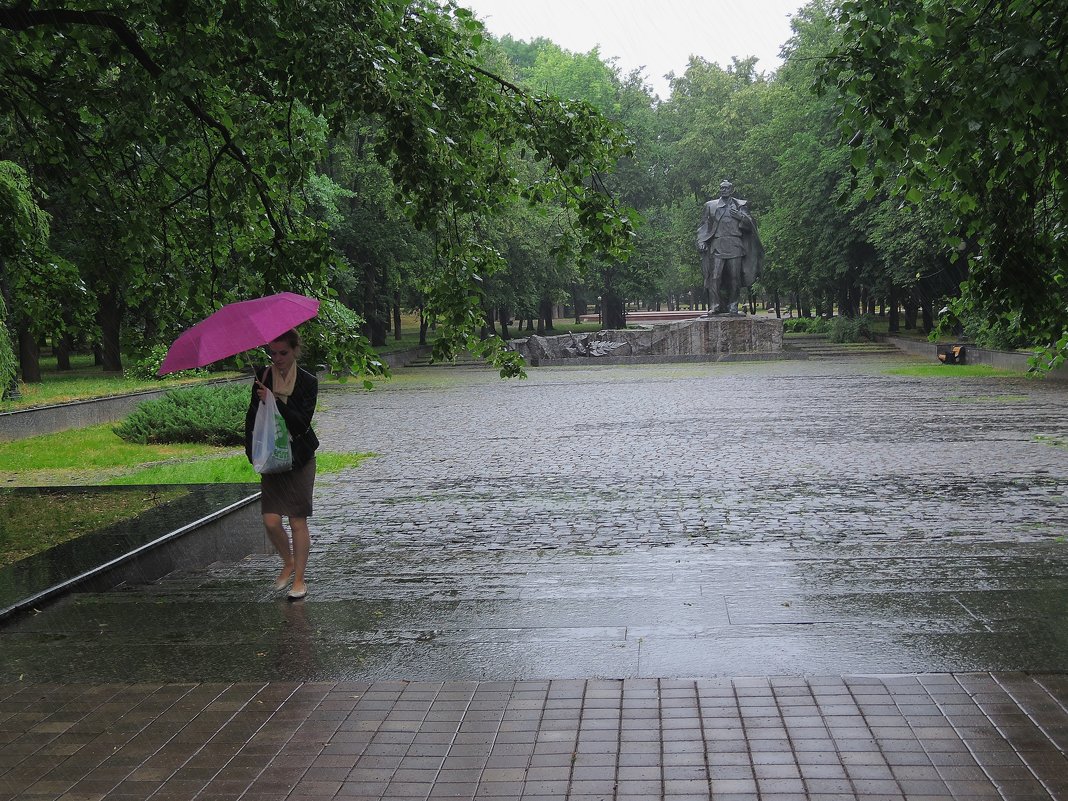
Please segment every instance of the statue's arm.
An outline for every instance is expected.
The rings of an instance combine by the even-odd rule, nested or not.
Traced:
[[[714,224],[714,219],[712,215],[708,204],[704,205],[702,213],[702,220],[697,233],[697,247],[699,252],[705,252],[708,248],[709,241],[712,239],[713,233],[712,229]]]

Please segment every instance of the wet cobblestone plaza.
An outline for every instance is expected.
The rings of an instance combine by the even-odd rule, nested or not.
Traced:
[[[350,387],[323,390],[316,426],[325,449],[377,453],[358,469],[319,478],[307,599],[290,604],[270,589],[278,561],[265,555],[168,577],[152,585],[70,597],[0,629],[0,798],[218,799],[377,798],[1068,799],[1068,542],[1068,388],[1019,378],[924,378],[888,373],[906,359],[538,369],[523,381],[502,382],[492,371],[410,370],[370,393]]]

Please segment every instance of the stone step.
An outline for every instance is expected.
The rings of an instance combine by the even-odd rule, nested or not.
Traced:
[[[784,349],[804,352],[811,360],[836,360],[854,358],[866,358],[882,356],[891,357],[901,356],[903,352],[894,345],[884,342],[835,343],[830,341],[826,335],[809,334],[805,335],[792,335],[784,338]]]
[[[490,369],[493,367],[484,360],[476,358],[469,355],[462,355],[451,361],[442,361],[432,362],[430,356],[426,355],[413,360],[405,364],[405,368],[421,367],[442,368]]]

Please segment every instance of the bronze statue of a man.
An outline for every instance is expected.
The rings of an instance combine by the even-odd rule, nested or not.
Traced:
[[[701,255],[702,273],[710,301],[709,314],[726,313],[737,313],[742,286],[751,287],[762,271],[764,251],[746,201],[734,197],[732,182],[725,180],[720,184],[720,197],[706,202],[697,236],[697,247]]]

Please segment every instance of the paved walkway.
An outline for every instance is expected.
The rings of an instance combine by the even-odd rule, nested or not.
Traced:
[[[262,556],[113,593],[77,595],[0,631],[0,798],[127,799],[544,799],[1068,799],[1068,631],[1065,626],[1068,578],[1068,391],[1020,379],[944,380],[886,374],[890,360],[840,364],[780,363],[541,369],[521,383],[474,371],[403,372],[387,389],[325,391],[317,428],[326,447],[379,453],[359,470],[321,480],[317,492],[311,591],[306,602],[290,605],[269,591],[276,563]]]

